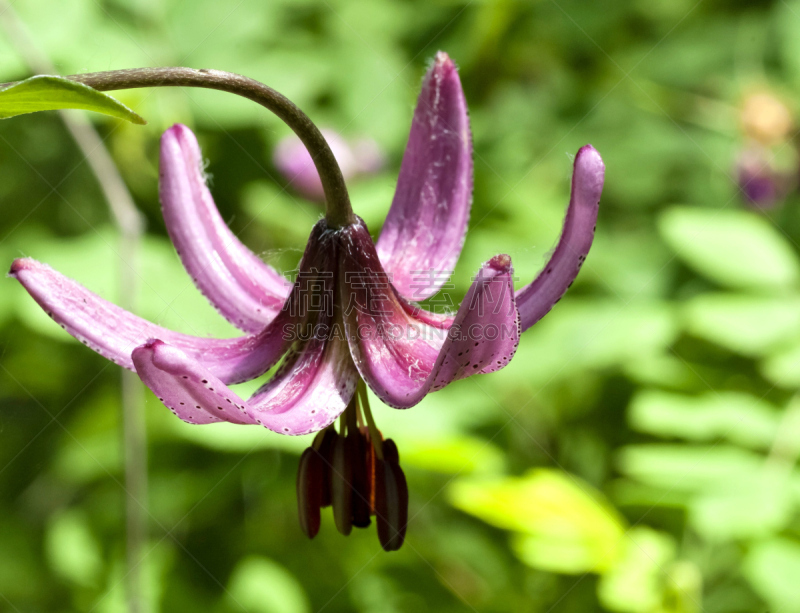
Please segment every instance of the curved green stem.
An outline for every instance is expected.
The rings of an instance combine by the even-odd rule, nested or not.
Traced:
[[[319,174],[326,198],[326,220],[329,226],[335,228],[354,223],[355,219],[342,173],[332,151],[316,125],[293,103],[284,96],[266,85],[244,76],[217,70],[202,70],[180,67],[144,68],[70,75],[66,78],[89,86],[100,91],[152,87],[176,86],[212,89],[235,94],[256,102],[274,113],[292,129],[309,151]]]

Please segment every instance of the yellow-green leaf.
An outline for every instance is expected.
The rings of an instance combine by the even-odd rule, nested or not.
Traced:
[[[142,125],[146,123],[144,119],[120,102],[113,98],[88,86],[57,76],[35,76],[0,90],[0,118],[8,118],[33,112],[66,109],[81,109],[101,113]]]
[[[574,477],[560,471],[536,468],[521,477],[501,477],[458,479],[451,486],[449,492],[451,502],[454,506],[490,524],[515,532],[512,542],[514,550],[523,561],[533,567],[549,571],[567,573],[602,572],[614,564],[621,552],[625,528],[624,521],[594,488]]]

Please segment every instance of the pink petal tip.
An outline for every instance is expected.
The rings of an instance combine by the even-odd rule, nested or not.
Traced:
[[[16,258],[12,263],[8,273],[8,276],[16,278],[18,273],[23,270],[34,269],[39,263],[31,258]]]

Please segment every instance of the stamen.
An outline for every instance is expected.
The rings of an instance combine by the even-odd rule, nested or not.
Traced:
[[[353,462],[351,450],[351,446],[347,444],[347,438],[340,435],[334,443],[331,471],[331,489],[334,520],[338,531],[344,535],[349,535],[352,529],[352,496]]]
[[[301,456],[298,469],[297,484],[298,513],[302,530],[308,537],[313,539],[319,531],[321,520],[320,513],[323,489],[323,475],[325,471],[325,466],[317,450],[312,447],[305,450]]]
[[[371,508],[370,504],[371,494],[370,490],[371,482],[369,472],[369,454],[374,455],[370,441],[359,429],[355,428],[348,435],[348,442],[356,459],[353,466],[352,501],[352,522],[354,526],[363,528],[370,525]]]
[[[312,539],[320,528],[320,508],[329,505],[333,507],[334,521],[339,532],[349,536],[353,526],[361,528],[371,525],[371,515],[376,515],[379,541],[386,551],[398,550],[404,542],[408,517],[408,488],[404,473],[399,465],[399,455],[396,444],[390,439],[384,440],[373,419],[368,402],[365,384],[361,382],[355,395],[340,418],[339,433],[331,426],[318,433],[312,444],[301,457],[298,475],[298,506],[302,530]]]
[[[374,449],[378,459],[383,460],[383,438],[375,423],[370,409],[366,385],[363,380],[359,380],[357,390],[357,394],[367,422],[369,434],[373,444]]]
[[[376,515],[379,540],[385,551],[394,551],[399,549],[404,541],[408,518],[408,489],[406,479],[398,463],[399,457],[396,446],[391,439],[386,439],[383,444],[384,460],[376,462]]]
[[[331,426],[328,427],[318,432],[314,439],[312,444],[312,448],[319,450],[326,435],[328,433],[333,430]]]
[[[319,447],[318,452],[321,458],[323,467],[320,504],[323,508],[332,505],[331,475],[332,476],[333,451],[335,443],[338,438],[338,435],[332,426],[324,430],[325,434]]]

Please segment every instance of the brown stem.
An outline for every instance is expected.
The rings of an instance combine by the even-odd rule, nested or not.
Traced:
[[[85,84],[100,91],[152,87],[176,86],[212,89],[235,94],[256,102],[274,113],[292,129],[309,151],[319,174],[326,198],[326,220],[329,226],[336,228],[351,224],[355,222],[345,182],[338,164],[324,137],[314,123],[300,109],[284,96],[271,88],[255,80],[239,75],[222,71],[179,67],[144,68],[71,75],[65,78]]]

